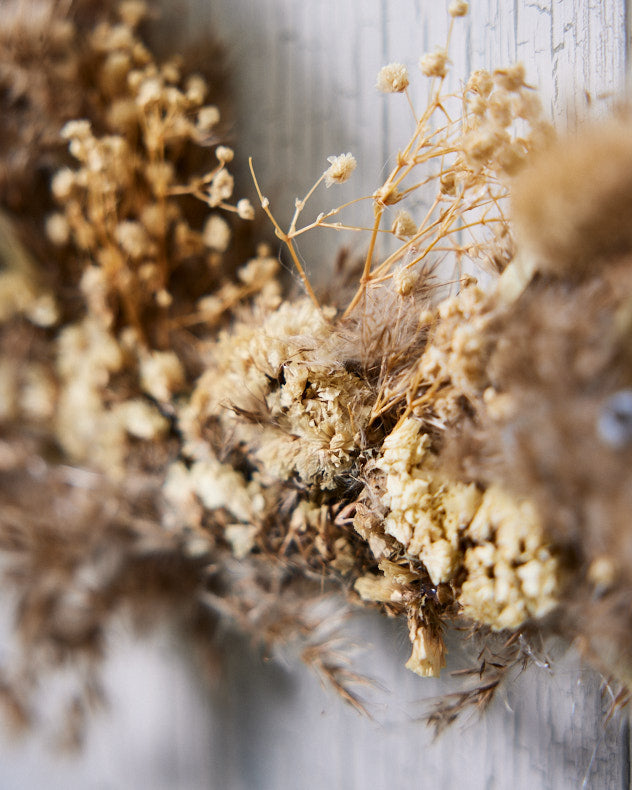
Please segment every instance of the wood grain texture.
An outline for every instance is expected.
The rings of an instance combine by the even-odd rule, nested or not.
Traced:
[[[409,649],[403,627],[364,614],[355,625],[357,641],[370,645],[358,665],[388,689],[372,695],[373,722],[359,717],[329,693],[290,655],[278,664],[263,662],[237,643],[232,643],[223,686],[212,695],[202,691],[189,665],[166,634],[140,646],[122,630],[113,644],[107,680],[114,693],[111,712],[96,723],[82,761],[60,764],[38,743],[0,753],[0,787],[14,790],[33,787],[156,790],[218,788],[233,790],[316,790],[322,788],[516,790],[583,788],[614,790],[630,787],[629,732],[626,722],[602,723],[605,700],[598,680],[571,652],[554,663],[554,671],[532,670],[519,677],[482,720],[456,726],[434,744],[420,718],[429,698],[453,689],[449,676],[437,681],[421,680],[403,668]],[[225,42],[233,70],[236,102],[235,144],[241,158],[237,174],[242,194],[250,189],[244,159],[252,154],[260,181],[280,220],[288,222],[296,196],[302,195],[324,168],[329,155],[352,150],[360,164],[352,182],[335,193],[325,191],[311,204],[313,213],[358,194],[371,194],[411,128],[410,112],[402,96],[379,96],[374,87],[378,68],[394,59],[406,63],[414,77],[414,100],[421,103],[426,86],[416,66],[420,54],[444,42],[448,25],[443,3],[430,0],[188,0],[175,10],[178,38],[191,38],[212,32]],[[532,83],[540,87],[546,105],[559,122],[571,122],[585,112],[587,92],[597,113],[608,103],[598,96],[619,92],[625,80],[627,14],[623,0],[471,0],[472,15],[456,26],[452,50],[454,87],[475,67],[494,67],[523,59]],[[310,273],[323,278],[342,238],[320,232],[300,244]],[[451,669],[462,665],[464,659],[453,641],[450,655]],[[360,250],[364,241],[355,237],[345,240]]]

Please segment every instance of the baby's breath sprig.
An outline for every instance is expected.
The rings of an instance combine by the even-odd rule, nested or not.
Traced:
[[[456,0],[449,5],[450,21],[445,45],[420,58],[420,71],[431,80],[426,108],[418,115],[409,94],[410,76],[405,64],[394,62],[383,67],[377,75],[377,88],[383,92],[406,94],[416,124],[407,145],[398,152],[395,165],[381,186],[371,195],[364,195],[318,215],[314,221],[299,227],[298,220],[308,200],[322,182],[327,186],[346,180],[355,166],[355,159],[350,153],[328,158],[331,166],[322,173],[303,199],[296,199],[294,213],[287,233],[273,220],[277,234],[287,245],[308,293],[313,292],[297,256],[293,240],[316,227],[369,232],[369,243],[358,287],[344,314],[348,317],[362,300],[369,285],[376,285],[392,278],[394,269],[405,258],[404,268],[410,271],[432,254],[454,252],[459,282],[463,257],[468,257],[499,273],[510,259],[488,252],[489,244],[499,238],[506,239],[501,246],[509,254],[512,247],[504,207],[508,193],[508,180],[520,167],[528,151],[549,133],[550,127],[543,121],[541,109],[525,79],[524,67],[519,64],[490,73],[483,70],[474,71],[460,95],[449,94],[444,89],[450,63],[449,50],[455,21],[468,13],[468,2]],[[418,220],[409,212],[400,212],[387,229],[382,226],[391,206],[400,204],[428,185],[435,185],[436,193],[424,215]],[[350,205],[368,200],[373,203],[373,220],[368,228],[332,220]],[[378,238],[385,233],[402,241],[398,248],[375,265]],[[419,177],[419,169],[435,165],[434,170]],[[270,215],[267,202],[263,208]]]
[[[255,175],[252,157],[249,157],[249,166],[255,186],[260,202],[262,208],[273,224],[277,236],[287,247],[289,252],[311,300],[318,309],[321,310],[320,304],[298,257],[291,235],[282,230],[282,229],[274,217],[269,207],[269,199],[263,196]]]

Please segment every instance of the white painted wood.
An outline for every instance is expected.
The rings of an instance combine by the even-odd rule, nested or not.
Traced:
[[[542,670],[526,672],[479,722],[456,726],[434,744],[420,719],[426,699],[452,689],[450,678],[423,681],[403,668],[409,649],[403,628],[365,614],[357,625],[359,641],[372,643],[360,665],[389,689],[375,695],[371,708],[375,721],[364,720],[328,693],[295,660],[287,659],[284,669],[250,656],[243,645],[231,644],[223,685],[213,696],[203,693],[187,662],[166,636],[139,645],[120,632],[108,665],[108,686],[115,691],[111,713],[95,722],[85,757],[77,763],[57,763],[37,742],[17,751],[4,747],[0,755],[0,786],[9,790],[37,787],[70,790],[89,788],[276,790],[329,788],[515,790],[582,788],[611,790],[630,787],[628,728],[617,720],[605,727],[599,678],[581,666],[573,653],[556,662],[552,676]],[[374,87],[377,69],[393,59],[407,63],[413,75],[415,101],[423,102],[424,80],[415,67],[420,54],[445,40],[447,24],[443,1],[433,0],[187,0],[176,12],[181,37],[212,31],[226,43],[234,74],[236,109],[235,142],[239,157],[238,184],[252,195],[245,167],[246,156],[253,155],[259,179],[280,220],[288,222],[296,195],[302,195],[324,169],[328,155],[351,150],[360,166],[351,183],[322,194],[311,204],[313,213],[361,192],[369,195],[410,129],[410,114],[402,96],[379,96]],[[470,68],[500,66],[521,58],[557,120],[571,120],[583,112],[586,90],[594,97],[620,90],[624,82],[626,18],[623,0],[472,0],[472,15],[456,26],[452,48],[453,80],[465,79]],[[323,278],[341,238],[320,233],[300,243],[310,272]],[[452,668],[463,663],[453,642],[450,658]],[[359,251],[363,240],[351,239]]]

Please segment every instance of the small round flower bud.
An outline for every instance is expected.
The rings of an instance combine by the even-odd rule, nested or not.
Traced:
[[[325,182],[327,188],[335,183],[343,183],[348,180],[351,174],[355,169],[357,165],[355,158],[350,152],[336,156],[330,156],[327,161],[330,163],[330,167],[325,171]]]
[[[48,237],[55,245],[62,246],[68,243],[70,236],[70,227],[66,218],[62,213],[54,213],[47,218],[46,223],[46,233]]]
[[[194,74],[187,79],[185,85],[186,98],[195,105],[201,105],[205,98],[208,90],[208,87],[206,82],[202,76],[198,74]]]
[[[244,198],[239,200],[236,205],[238,215],[241,219],[248,220],[253,220],[255,215],[254,209],[252,205],[249,200]]]
[[[391,229],[394,235],[401,239],[413,236],[417,233],[417,226],[410,214],[406,210],[402,210],[397,213]]]
[[[54,196],[58,201],[64,201],[69,198],[75,185],[75,175],[73,171],[68,168],[64,168],[56,173],[52,180],[51,189]]]
[[[494,79],[500,87],[510,92],[518,92],[525,84],[526,71],[523,63],[517,63],[512,66],[502,69],[498,69],[494,71]]]
[[[220,118],[220,114],[218,108],[213,105],[201,107],[197,115],[197,129],[201,132],[207,132],[219,122]]]
[[[447,72],[448,57],[446,49],[439,49],[434,52],[426,54],[420,58],[419,65],[422,72],[425,76],[432,77],[438,77],[442,78],[446,76]]]
[[[216,148],[215,153],[218,160],[223,164],[229,163],[233,160],[234,156],[234,152],[230,147],[220,145]]]
[[[398,63],[390,63],[382,68],[378,74],[377,81],[377,89],[383,92],[388,93],[402,92],[405,91],[409,84],[408,70],[404,64]]]
[[[205,224],[203,232],[203,239],[206,246],[213,250],[220,252],[224,252],[229,245],[231,233],[229,225],[223,218],[216,214],[212,214],[208,219]]]
[[[453,0],[450,4],[448,9],[450,16],[455,17],[462,17],[468,14],[469,8],[469,3],[464,0]]]

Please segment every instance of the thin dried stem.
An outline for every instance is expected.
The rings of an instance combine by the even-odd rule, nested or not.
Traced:
[[[249,166],[253,180],[260,202],[262,208],[274,226],[276,235],[284,242],[287,247],[308,294],[311,300],[317,308],[322,314],[322,309],[299,259],[297,253],[290,237],[285,233],[277,222],[269,208],[269,202],[268,198],[264,197],[261,191],[255,174],[252,157],[249,157]]]

